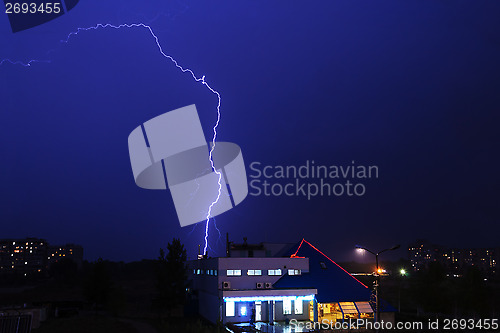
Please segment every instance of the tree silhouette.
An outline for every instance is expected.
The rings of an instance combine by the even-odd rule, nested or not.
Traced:
[[[59,283],[69,284],[73,284],[76,282],[78,275],[78,266],[75,261],[69,258],[64,258],[60,260],[51,264],[49,270],[50,276],[55,279]]]
[[[84,289],[84,293],[88,300],[96,305],[96,311],[98,307],[102,307],[106,305],[112,288],[112,282],[107,263],[99,258],[97,262],[93,263],[91,271],[87,278],[85,282]]]
[[[469,267],[462,278],[458,287],[459,300],[462,309],[465,313],[465,315],[472,316],[476,318],[482,316],[487,316],[489,308],[488,295],[488,289],[484,281],[484,277],[481,271],[476,267]]]
[[[173,310],[178,309],[186,302],[187,272],[186,263],[187,255],[185,250],[179,239],[174,238],[172,242],[167,244],[167,254],[164,249],[160,249],[160,255],[158,259],[157,272],[157,280],[158,296],[155,302],[155,306],[160,310],[166,310],[171,314]]]
[[[430,262],[427,269],[420,273],[415,284],[414,295],[415,299],[423,308],[426,312],[435,313],[447,313],[452,302],[451,297],[450,284],[447,280],[446,272],[443,266],[438,262]]]

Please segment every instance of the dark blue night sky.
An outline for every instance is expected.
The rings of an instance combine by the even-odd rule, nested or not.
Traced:
[[[220,140],[239,144],[247,166],[254,161],[272,165],[299,165],[310,159],[319,164],[347,165],[351,163],[379,166],[379,178],[366,181],[367,193],[361,197],[318,197],[308,200],[301,197],[249,197],[240,205],[215,219],[222,236],[212,227],[209,255],[224,255],[225,232],[234,240],[296,242],[304,237],[338,261],[354,259],[354,243],[377,249],[425,238],[444,245],[463,247],[499,246],[500,221],[499,132],[500,89],[500,2],[496,1],[177,1],[91,1],[81,1],[72,11],[42,26],[13,34],[6,15],[0,15],[0,59],[25,60],[35,59],[52,61],[25,67],[3,63],[0,67],[0,124],[1,238],[42,237],[53,243],[82,243],[88,260],[99,258],[127,261],[157,257],[159,249],[174,237],[181,237],[192,257],[203,240],[204,226],[180,228],[169,191],[146,191],[135,186],[128,154],[127,137],[136,126],[160,114],[192,103],[197,106],[205,134],[209,135],[216,118],[217,97],[161,56],[147,29],[98,30],[80,33],[66,44],[60,42],[71,31],[101,23],[150,23],[165,51],[209,82],[222,95]],[[396,255],[407,256],[403,248]]]

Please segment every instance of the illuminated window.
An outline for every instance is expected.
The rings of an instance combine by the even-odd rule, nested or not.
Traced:
[[[281,276],[282,274],[282,273],[281,269],[276,269],[272,270],[268,270],[268,275],[271,276]]]
[[[242,316],[246,316],[247,314],[247,308],[244,306],[243,305],[240,309],[240,315]]]
[[[241,276],[241,270],[227,270],[227,276]]]
[[[291,269],[288,270],[288,275],[301,275],[301,270]]]
[[[291,314],[291,300],[289,299],[284,299],[283,302],[283,313],[284,315],[288,315]]]
[[[229,302],[225,302],[226,306],[226,317],[231,317],[235,316],[235,302],[231,301],[227,301]]]
[[[354,306],[354,302],[339,302],[339,305],[342,310],[342,312],[344,315],[345,316],[357,315],[358,313],[358,311],[355,305]]]
[[[252,276],[258,276],[262,275],[262,271],[260,270],[248,270],[247,273],[247,275]]]
[[[303,302],[300,300],[296,300],[294,303],[294,313],[297,314],[303,314]]]

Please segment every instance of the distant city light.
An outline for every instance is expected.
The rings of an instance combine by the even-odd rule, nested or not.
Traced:
[[[407,273],[405,269],[401,269],[400,271],[400,275],[402,276],[406,276]]]

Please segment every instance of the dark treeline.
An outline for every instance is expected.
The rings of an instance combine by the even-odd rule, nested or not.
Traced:
[[[407,319],[445,317],[454,318],[498,318],[500,314],[500,277],[488,275],[473,266],[464,268],[460,275],[456,275],[449,272],[439,262],[432,262],[423,270],[416,272],[412,271],[408,262],[403,259],[398,262],[384,262],[379,265],[388,271],[381,276],[381,297],[394,307],[398,313],[401,320]],[[372,272],[374,264],[344,263],[343,266],[351,272]],[[371,275],[364,276],[355,276],[368,286],[372,288],[374,279]]]
[[[213,332],[218,330],[198,318],[193,310],[192,295],[187,294],[188,283],[186,261],[186,251],[179,239],[174,239],[159,251],[159,257],[155,260],[145,260],[129,263],[109,261],[100,259],[92,262],[84,261],[79,267],[74,261],[65,258],[49,266],[45,273],[26,278],[18,274],[4,275],[0,292],[0,307],[5,308],[28,307],[45,307],[48,311],[49,320],[40,327],[52,332],[58,332],[58,325],[63,324],[66,319],[85,324],[87,316],[92,316],[90,323],[103,322],[103,327],[110,324],[109,320],[113,320],[113,324],[122,325],[121,320],[133,320],[147,322],[161,332]]]

